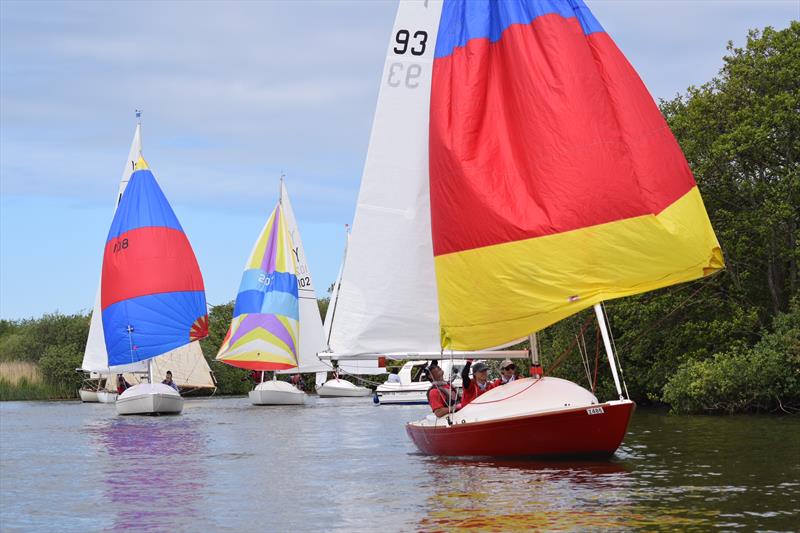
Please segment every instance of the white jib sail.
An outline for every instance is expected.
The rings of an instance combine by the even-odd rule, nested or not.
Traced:
[[[342,263],[339,270],[333,289],[325,317],[324,324],[324,332],[326,341],[330,341],[331,329],[336,312],[338,302],[339,290],[341,284],[344,264],[347,257],[350,240],[349,230],[346,234],[346,240]],[[386,369],[378,366],[378,359],[371,360],[349,361],[339,361],[338,366],[345,372],[350,374],[375,375],[386,373]]]
[[[297,264],[299,316],[298,367],[277,373],[317,372],[331,369],[331,365],[318,360],[317,353],[325,349],[326,345],[322,322],[312,278],[294,213],[285,184],[281,179],[280,193],[284,216],[293,241],[293,250]]]
[[[330,350],[337,354],[378,354],[390,352],[436,352],[440,350],[439,319],[430,225],[428,154],[429,107],[432,67],[442,3],[437,0],[423,2],[400,2],[387,53],[362,181],[330,339]]]
[[[112,372],[108,366],[101,311],[101,280],[99,280],[90,322],[90,326],[83,360],[81,368],[85,371],[90,372],[107,373]],[[141,124],[137,124],[128,157],[125,164],[120,182],[119,191],[115,199],[114,208],[115,212],[127,184],[132,174],[134,165],[141,153],[142,148],[141,133]],[[113,372],[146,371],[148,364],[144,361],[114,368]]]

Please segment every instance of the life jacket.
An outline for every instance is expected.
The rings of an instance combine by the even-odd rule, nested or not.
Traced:
[[[481,389],[476,380],[472,379],[469,386],[463,389],[461,405],[462,408],[481,395],[496,386],[492,381],[487,381],[485,387]]]
[[[457,399],[457,395],[448,383],[440,385],[435,383],[427,391],[426,396],[433,411],[441,407],[447,407],[449,408],[455,406]]]

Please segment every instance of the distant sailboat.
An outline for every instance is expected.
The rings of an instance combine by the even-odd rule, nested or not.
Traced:
[[[288,383],[274,378],[270,381],[263,381],[264,371],[298,370],[298,353],[303,353],[301,334],[301,316],[309,321],[308,326],[312,339],[322,343],[321,322],[318,309],[314,315],[307,303],[303,309],[307,312],[301,315],[300,292],[297,255],[298,249],[292,240],[290,223],[284,196],[285,189],[282,181],[280,199],[255,243],[245,267],[234,307],[232,322],[217,355],[217,360],[232,366],[261,372],[262,380],[248,395],[254,405],[299,405],[305,402],[305,393]],[[307,271],[302,274],[304,289],[307,277],[310,285],[310,276]],[[315,324],[320,328],[315,338],[313,329]]]
[[[116,404],[118,414],[176,414],[182,412],[183,400],[177,390],[156,380],[152,359],[208,336],[208,319],[203,280],[194,253],[182,228],[144,159],[140,154],[114,217],[105,246],[101,284],[101,312],[108,367],[114,369],[147,361],[149,382],[135,385],[127,389],[118,398]]]
[[[327,381],[327,372],[318,377],[317,392],[320,397],[355,397],[368,396],[373,393],[369,388],[356,385],[339,377],[339,372],[354,375],[374,375],[386,372],[385,368],[379,366],[378,359],[364,361],[339,361],[335,376]],[[341,283],[344,264],[346,260],[350,236],[350,232],[346,230],[346,238],[342,264],[333,287],[325,318],[324,325],[325,347],[329,341],[331,329],[336,311],[339,289]]]
[[[118,397],[116,374],[123,374],[127,382],[134,384],[146,381],[147,366],[146,362],[140,362],[129,365],[124,365],[109,369],[103,329],[101,303],[101,282],[99,281],[90,322],[90,326],[84,356],[80,370],[88,374],[92,379],[86,380],[94,386],[81,388],[80,393],[82,401],[91,401],[103,403],[114,403]],[[199,342],[193,342],[188,345],[163,355],[154,361],[154,368],[158,375],[162,375],[167,370],[171,370],[175,382],[184,390],[212,389],[216,386],[210,369],[201,349]],[[142,151],[141,111],[136,111],[137,123],[128,156],[123,169],[118,191],[114,203],[115,213]],[[100,386],[104,380],[106,386]]]

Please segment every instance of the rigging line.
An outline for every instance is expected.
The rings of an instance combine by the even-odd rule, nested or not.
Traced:
[[[592,384],[592,393],[594,394],[596,390],[597,377],[599,364],[600,342],[600,338],[601,334],[599,328],[596,331],[596,358],[594,372],[594,378]]]
[[[565,350],[561,353],[554,363],[548,368],[548,374],[552,374],[561,364],[567,355],[569,355],[574,348],[577,341],[577,336],[576,340],[572,342],[570,346]],[[588,326],[593,318],[592,315],[589,315],[582,325],[581,329],[581,333],[585,331]]]
[[[649,327],[630,340],[626,340],[626,343],[622,346],[625,350],[631,346],[643,336],[653,330],[673,314],[683,307],[695,296],[709,284],[706,282],[700,284],[700,286],[670,312],[655,322]]]

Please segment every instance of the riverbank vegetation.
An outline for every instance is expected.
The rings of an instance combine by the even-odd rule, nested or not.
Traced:
[[[798,264],[800,253],[800,23],[793,21],[787,29],[750,32],[745,48],[730,47],[718,76],[701,87],[690,87],[686,93],[661,103],[661,109],[691,166],[725,257],[725,271],[698,281],[605,303],[629,394],[636,402],[668,404],[673,411],[703,413],[761,412],[800,413],[800,305]],[[0,362],[17,361],[36,365],[41,378],[28,377],[12,381],[0,365],[0,389],[3,399],[10,399],[12,389],[33,391],[34,383],[75,394],[81,379],[74,371],[80,364],[89,325],[89,316],[51,314],[38,319],[0,322]],[[596,390],[602,399],[617,396],[590,309],[548,328],[539,335],[543,365],[547,374],[565,377]],[[230,323],[232,304],[215,305],[210,312],[210,336],[201,343],[222,394],[244,394],[251,388],[244,371],[212,361]],[[320,301],[323,314],[328,302]]]

